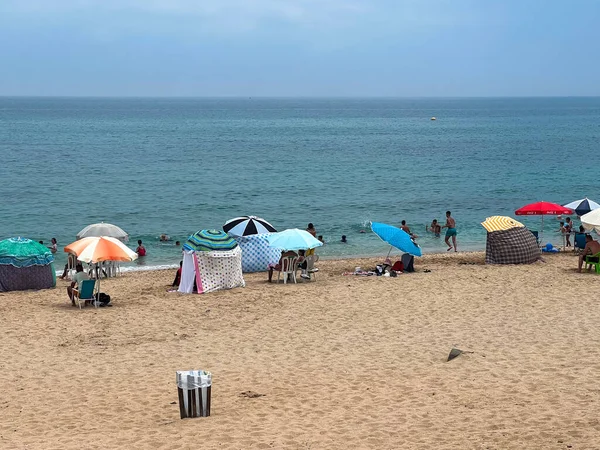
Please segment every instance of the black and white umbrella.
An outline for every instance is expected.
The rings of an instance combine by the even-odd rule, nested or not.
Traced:
[[[242,216],[229,220],[224,224],[223,229],[226,233],[236,236],[244,236],[276,232],[276,230],[270,223],[263,219],[255,216]]]
[[[596,209],[600,208],[599,204],[587,198],[582,199],[574,201],[564,206],[568,208],[573,209],[578,216],[582,216]]]

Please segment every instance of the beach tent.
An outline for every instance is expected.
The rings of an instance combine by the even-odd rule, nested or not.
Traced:
[[[56,276],[53,263],[54,257],[48,248],[32,240],[19,237],[0,241],[0,292],[34,289],[44,289],[56,286]]]
[[[256,234],[245,236],[232,236],[238,244],[242,251],[242,271],[246,273],[267,271],[268,264],[274,264],[278,263],[281,253],[279,249],[270,247],[267,238],[267,234]]]
[[[184,293],[193,293],[195,284],[198,295],[219,290],[245,286],[242,271],[242,251],[236,241],[222,231],[214,230],[202,230],[190,236],[183,246],[183,261],[180,285],[178,291]]]
[[[521,223],[507,216],[493,216],[488,218],[481,225],[488,231],[486,243],[486,264],[529,264],[538,260],[541,255],[535,236]]]

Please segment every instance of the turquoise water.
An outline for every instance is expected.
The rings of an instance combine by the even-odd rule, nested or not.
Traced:
[[[141,238],[149,251],[142,265],[176,264],[181,252],[173,245],[158,242],[161,232],[183,241],[189,234],[203,228],[219,228],[228,218],[249,214],[263,216],[277,228],[301,227],[313,222],[328,244],[319,251],[324,256],[382,254],[388,248],[371,233],[360,233],[371,220],[398,225],[404,218],[415,233],[423,235],[418,240],[425,252],[445,251],[444,242],[422,232],[433,217],[443,221],[445,210],[450,209],[457,220],[459,250],[484,248],[485,232],[479,224],[489,215],[513,213],[520,206],[540,199],[564,203],[586,196],[600,201],[599,151],[600,125],[600,98],[438,99],[152,99],[0,98],[0,199],[0,238],[21,235],[48,243],[55,236],[61,247],[73,241],[77,232],[90,223],[102,221],[118,224],[131,234],[131,246]],[[547,218],[546,237],[558,244],[556,219]],[[539,218],[526,218],[522,220],[537,230]],[[348,244],[338,243],[342,234],[348,235]]]

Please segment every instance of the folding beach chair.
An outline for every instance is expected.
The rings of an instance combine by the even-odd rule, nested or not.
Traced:
[[[94,302],[94,291],[96,280],[83,280],[78,288],[80,289],[73,289],[73,296],[74,300],[78,303],[80,309],[82,308],[82,304],[85,306],[86,301]]]

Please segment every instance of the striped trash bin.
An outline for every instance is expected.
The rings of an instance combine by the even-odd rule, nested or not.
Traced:
[[[176,378],[178,389],[178,394],[181,419],[195,417],[205,417],[210,416],[211,393],[212,377],[211,373],[203,370],[192,370],[190,371],[176,371]]]

